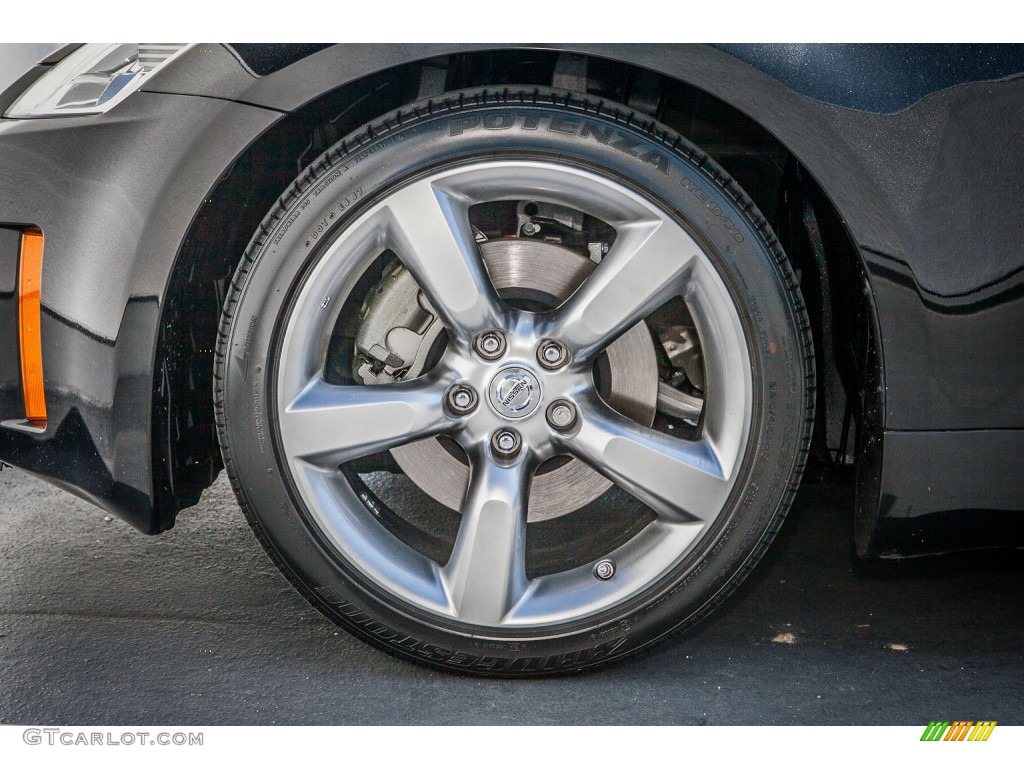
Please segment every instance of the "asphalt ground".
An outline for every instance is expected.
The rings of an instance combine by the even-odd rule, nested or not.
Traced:
[[[569,678],[518,682],[470,679],[416,667],[371,649],[332,625],[298,596],[261,551],[223,479],[206,493],[200,505],[181,514],[175,529],[159,537],[144,537],[99,509],[10,468],[0,473],[0,724],[86,725],[430,724],[925,725],[932,719],[995,720],[1002,724],[1024,724],[1024,619],[1021,612],[1024,551],[987,551],[905,561],[861,562],[852,553],[852,493],[846,480],[803,489],[780,537],[744,587],[703,628],[665,644],[646,658],[608,670]]]

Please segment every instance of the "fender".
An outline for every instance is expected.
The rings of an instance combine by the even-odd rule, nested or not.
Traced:
[[[1008,302],[1024,288],[1024,219],[1011,213],[1024,167],[1014,126],[1020,124],[1024,92],[1024,46],[985,46],[985,56],[951,56],[948,47],[903,45],[730,46],[613,44],[546,47],[616,60],[655,71],[701,89],[741,111],[774,135],[815,178],[845,222],[868,275],[883,369],[883,428],[902,431],[1024,428],[1024,361],[1007,369],[1005,361],[1019,359],[1011,334],[993,333],[993,328],[1024,327],[1024,304]],[[277,53],[276,68],[265,45],[222,47],[206,54],[195,48],[149,87],[228,99],[290,112],[340,85],[390,67],[438,56],[501,48],[493,45],[393,45],[296,46],[291,58]],[[950,375],[940,350],[950,343],[950,333],[979,343],[957,344],[957,367],[969,373],[963,387],[944,386]],[[201,55],[204,75],[199,83],[193,74]],[[949,315],[958,315],[959,330],[951,329]],[[997,318],[980,315],[994,308]]]

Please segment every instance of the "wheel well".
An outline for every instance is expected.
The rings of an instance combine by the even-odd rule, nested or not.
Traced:
[[[450,55],[393,68],[335,89],[277,122],[224,171],[182,242],[164,305],[155,367],[152,416],[154,495],[163,530],[172,527],[178,511],[196,503],[222,467],[213,415],[213,351],[226,287],[256,227],[299,172],[335,142],[363,124],[419,98],[470,87],[515,84],[554,86],[620,102],[660,120],[704,149],[741,184],[772,225],[798,273],[814,329],[818,378],[818,406],[811,469],[854,458],[845,446],[870,405],[863,395],[873,387],[877,344],[861,261],[839,214],[812,177],[781,143],[754,121],[722,101],[689,84],[621,62],[554,51],[510,50]]]

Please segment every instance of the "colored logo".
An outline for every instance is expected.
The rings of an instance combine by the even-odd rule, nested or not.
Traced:
[[[930,721],[920,740],[925,741],[987,741],[998,722],[994,721],[940,721]]]

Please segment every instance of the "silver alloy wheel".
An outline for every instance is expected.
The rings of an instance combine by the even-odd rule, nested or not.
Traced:
[[[470,625],[513,629],[551,626],[598,614],[651,587],[692,551],[726,506],[747,448],[752,414],[752,372],[747,341],[733,299],[708,256],[680,224],[652,203],[615,181],[587,171],[546,162],[494,161],[461,166],[416,179],[366,210],[330,244],[306,278],[288,318],[281,344],[277,385],[278,425],[282,447],[298,494],[318,528],[346,561],[379,587],[420,610]],[[577,208],[612,225],[618,236],[599,267],[563,305],[547,313],[518,312],[500,300],[489,279],[469,224],[469,206],[484,201],[530,199]],[[323,376],[326,346],[341,307],[362,274],[386,247],[394,252],[416,280],[447,328],[449,344],[438,364],[414,381],[373,386],[328,384]],[[594,384],[593,363],[606,347],[675,295],[682,297],[695,321],[704,352],[706,392],[699,440],[680,439],[632,421],[605,405]],[[596,578],[593,563],[528,580],[525,567],[526,509],[532,475],[542,462],[561,454],[582,460],[651,508],[658,518],[604,558],[615,563],[612,578]],[[470,482],[451,559],[444,564],[433,561],[387,532],[367,509],[338,467],[348,461],[435,435],[448,435],[464,449],[470,463]],[[458,415],[444,408],[447,390],[457,381],[473,388],[481,402],[470,414]],[[486,360],[474,351],[474,338],[490,329],[503,331],[509,346],[500,360]],[[566,345],[572,360],[562,368],[549,371],[537,363],[538,347],[548,338]],[[578,420],[568,433],[548,425],[545,410],[555,399],[575,403]],[[491,449],[492,434],[511,426],[523,443],[514,461],[499,458]],[[492,394],[514,386],[509,372],[529,382],[529,402],[513,412]]]

